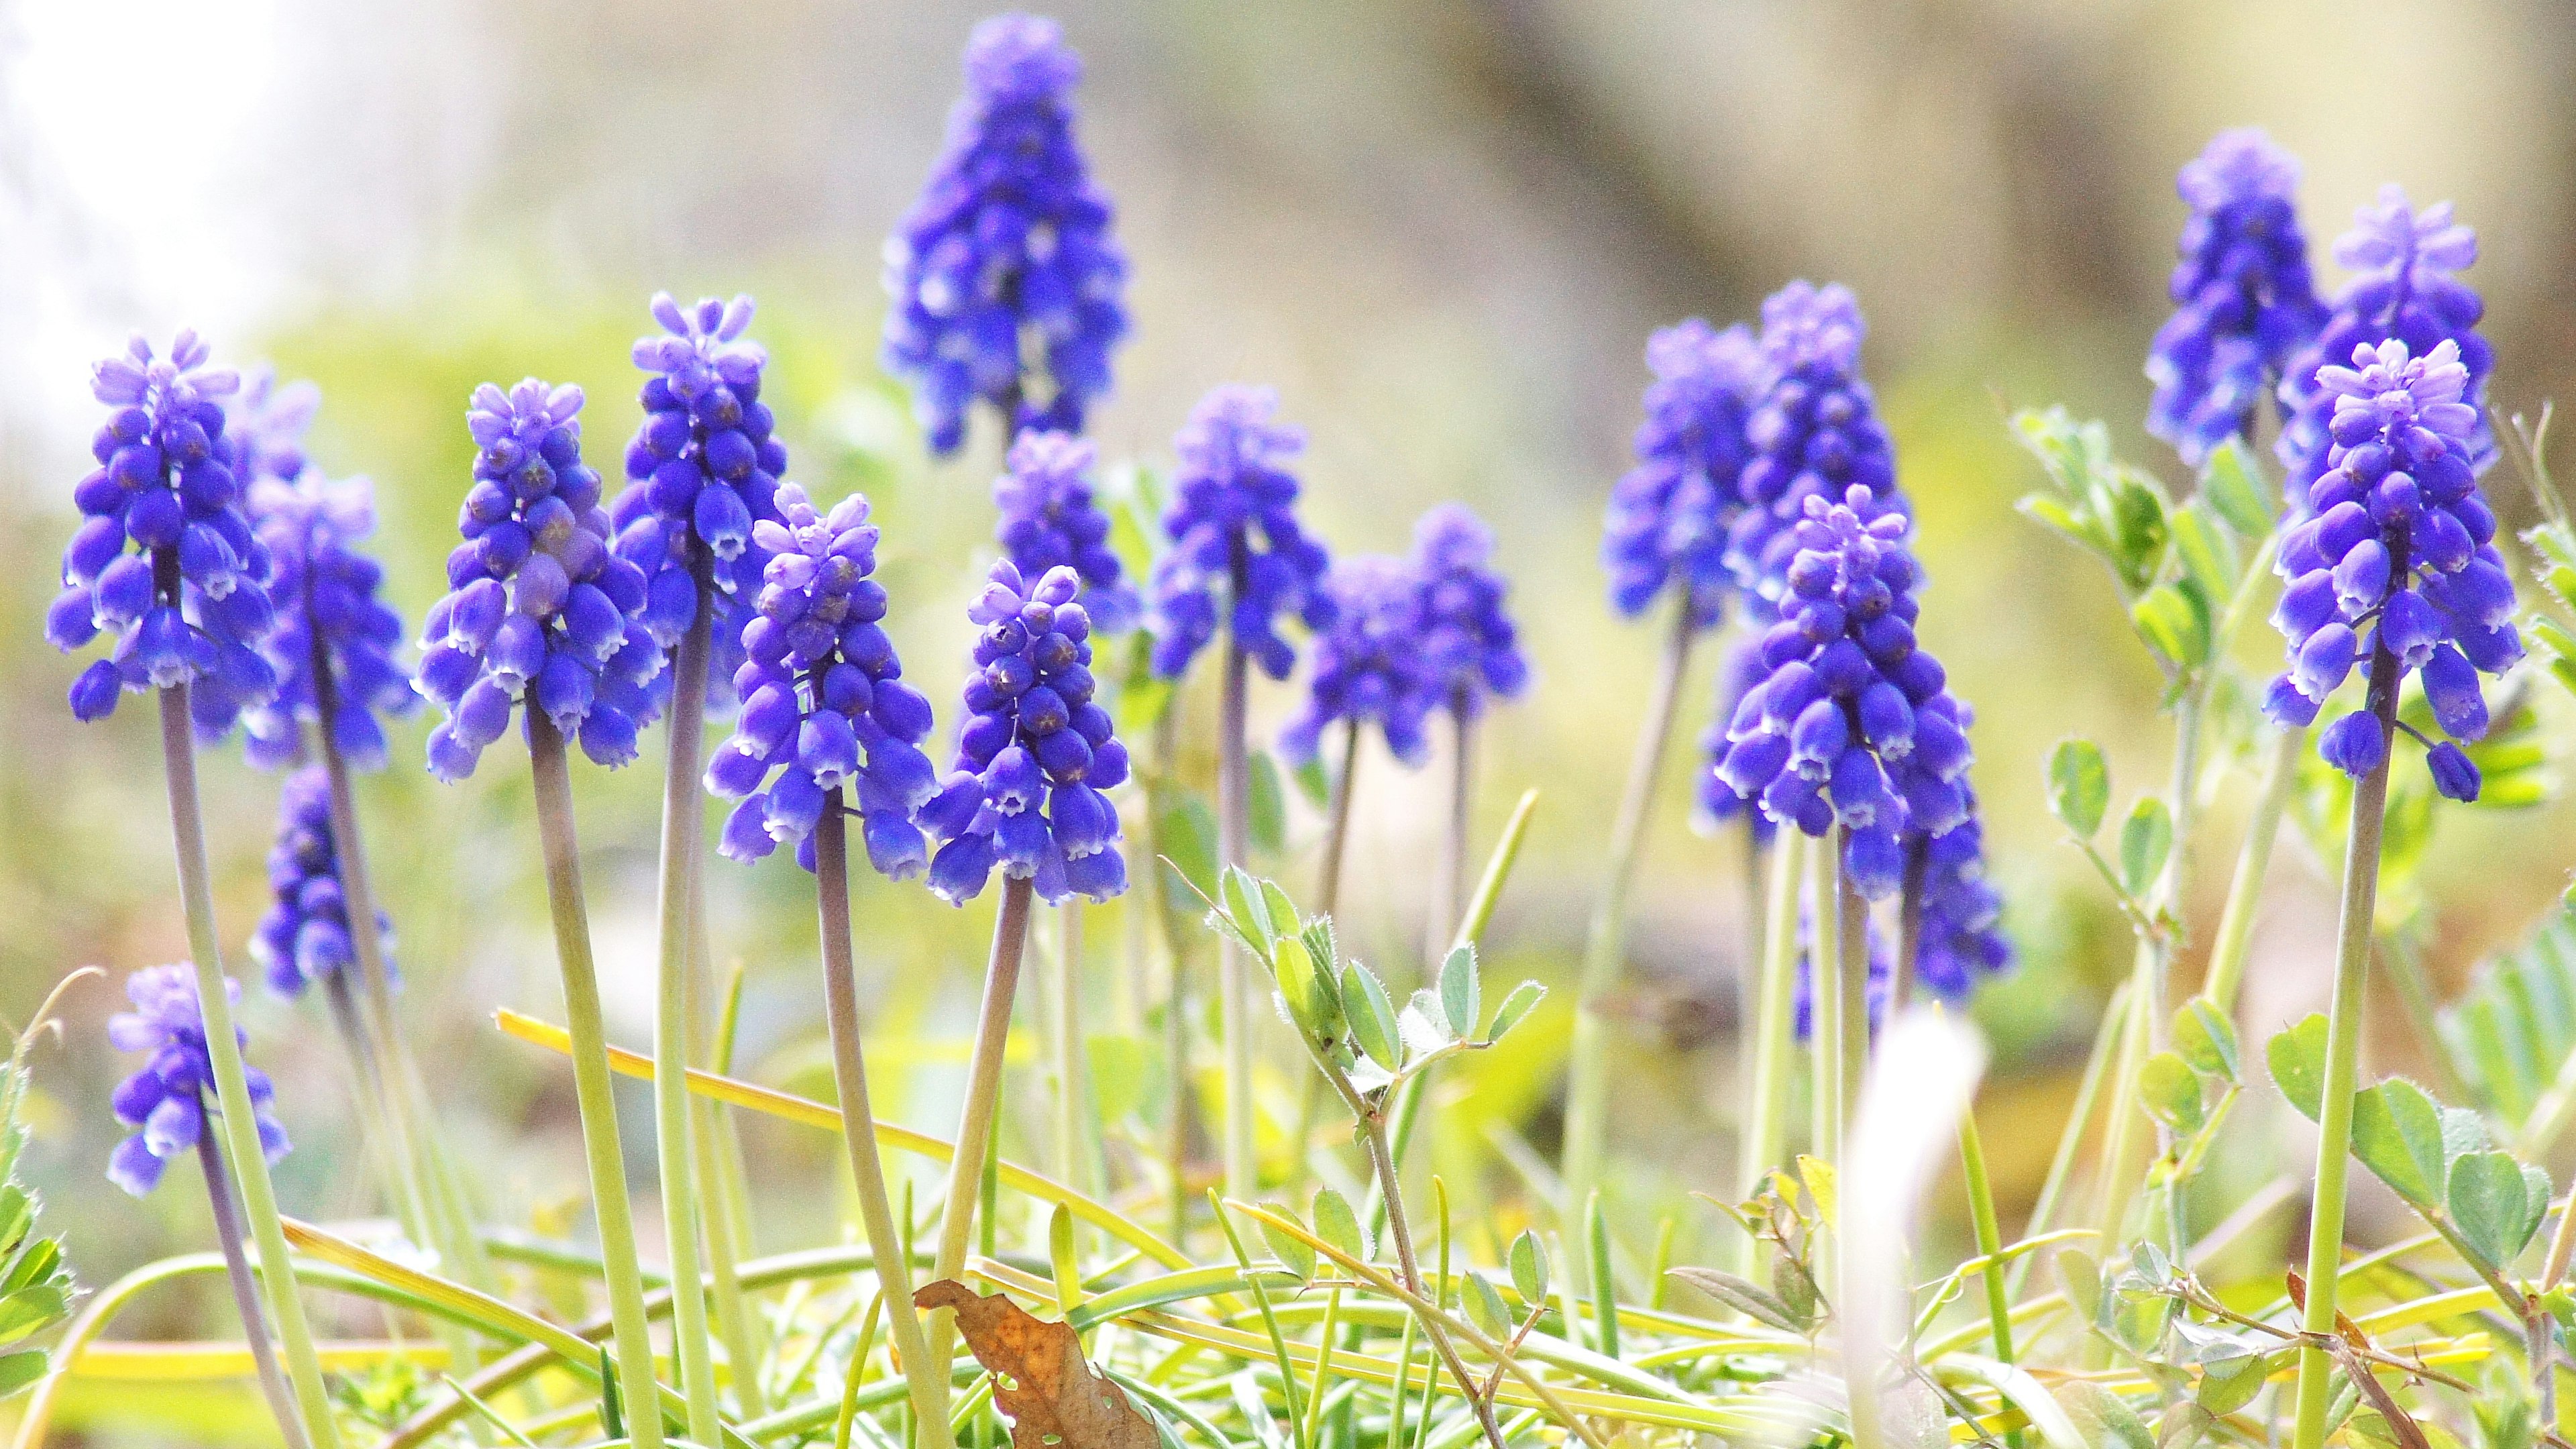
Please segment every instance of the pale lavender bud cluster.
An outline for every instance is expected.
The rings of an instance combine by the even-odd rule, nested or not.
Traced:
[[[150,1053],[148,1061],[116,1087],[110,1103],[119,1122],[134,1130],[112,1153],[106,1176],[127,1192],[140,1198],[159,1184],[169,1160],[195,1150],[207,1124],[214,1078],[193,965],[183,963],[139,969],[127,978],[126,991],[134,1010],[109,1017],[108,1040],[118,1051]],[[274,1089],[264,1072],[245,1068],[263,1154],[273,1163],[289,1151],[288,1136],[273,1114]],[[239,984],[226,979],[228,1000],[238,1001]],[[236,1026],[236,1041],[246,1047],[247,1033]]]
[[[270,988],[289,996],[300,995],[309,984],[334,978],[358,961],[331,818],[330,786],[326,770],[314,765],[289,775],[282,791],[276,839],[266,862],[273,899],[252,940],[253,954],[265,968]],[[382,911],[377,911],[375,925],[390,971],[391,923]]]

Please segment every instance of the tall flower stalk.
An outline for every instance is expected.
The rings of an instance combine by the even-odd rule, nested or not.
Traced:
[[[1414,549],[1408,561],[1419,591],[1422,633],[1414,645],[1431,673],[1430,692],[1435,708],[1447,715],[1452,735],[1450,794],[1426,957],[1435,961],[1446,949],[1464,907],[1467,840],[1472,802],[1474,737],[1490,698],[1516,698],[1527,686],[1530,671],[1519,646],[1518,631],[1505,606],[1508,583],[1490,566],[1494,540],[1491,531],[1464,505],[1452,503],[1433,507],[1416,524]]]

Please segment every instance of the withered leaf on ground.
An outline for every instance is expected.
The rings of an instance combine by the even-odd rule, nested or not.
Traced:
[[[1152,1422],[1136,1410],[1119,1387],[1094,1371],[1083,1356],[1078,1334],[1067,1324],[1036,1319],[1003,1294],[980,1296],[956,1281],[943,1279],[921,1287],[913,1297],[921,1310],[955,1309],[958,1329],[980,1365],[1000,1377],[994,1390],[998,1408],[1011,1419],[1014,1449],[1159,1449],[1160,1437]]]

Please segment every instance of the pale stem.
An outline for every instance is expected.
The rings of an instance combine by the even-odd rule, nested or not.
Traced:
[[[1092,1183],[1094,1119],[1090,1110],[1089,1076],[1081,1010],[1084,906],[1080,899],[1069,897],[1056,908],[1058,931],[1055,991],[1056,1001],[1054,1055],[1058,1089],[1054,1106],[1058,1157],[1066,1184],[1088,1192]]]
[[[1256,1028],[1248,964],[1231,937],[1221,937],[1221,1027],[1225,1056],[1225,1109],[1223,1155],[1228,1195],[1247,1200],[1257,1195],[1253,1033]],[[1247,657],[1235,639],[1230,609],[1225,633],[1219,735],[1218,810],[1220,870],[1244,864],[1248,853]]]
[[[309,1449],[292,1390],[279,1365],[261,1304],[260,1289],[246,1254],[240,1222],[217,1136],[209,1122],[199,1130],[198,1151],[206,1182],[213,1224],[225,1265],[228,1282],[263,1393],[289,1449]]]
[[[963,1271],[987,1156],[997,1127],[1003,1065],[1015,996],[1026,946],[1034,884],[1027,878],[1005,877],[969,1064],[968,1086],[950,1163],[932,1280],[957,1279]],[[940,1422],[945,1422],[947,1389],[945,1369],[953,1353],[954,1311],[938,1308],[929,1315],[927,1362],[935,1365]]]
[[[1841,886],[1840,858],[1843,836],[1838,823],[1811,849],[1809,949],[1810,1058],[1812,1070],[1810,1154],[1838,1166],[1842,1158],[1843,1093],[1842,963],[1839,945]]]
[[[1799,907],[1808,840],[1793,827],[1783,829],[1775,836],[1754,1022],[1754,1080],[1749,1124],[1742,1137],[1742,1158],[1739,1171],[1739,1199],[1748,1200],[1758,1193],[1767,1174],[1780,1165],[1784,1157],[1794,1062],[1794,999]],[[1757,1274],[1766,1267],[1748,1235],[1745,1262]]]
[[[674,1356],[692,1441],[712,1446],[718,1435],[719,1403],[711,1361],[708,1311],[699,1255],[700,1227],[694,1175],[693,1110],[685,1080],[694,1033],[690,1012],[692,878],[699,872],[704,819],[699,780],[714,601],[702,586],[693,621],[677,646],[673,672],[658,873],[657,990],[654,1024],[654,1094],[659,1180],[672,1291]]]
[[[2273,847],[2292,795],[2307,736],[2305,729],[2285,729],[2276,737],[2233,872],[2229,892],[2213,942],[2203,993],[2225,1014],[2232,1017]]]
[[[1452,729],[1451,772],[1447,817],[1436,867],[1433,903],[1425,958],[1433,972],[1439,965],[1464,907],[1466,860],[1472,802],[1474,723],[1467,711],[1465,690],[1454,691],[1446,712]]]
[[[759,1325],[743,1297],[738,1264],[748,1245],[746,1213],[733,1192],[733,1169],[739,1166],[738,1143],[724,1109],[709,1101],[693,1101],[692,1146],[710,1275],[713,1314],[730,1363],[738,1412],[744,1420],[763,1418],[768,1411],[759,1380]],[[713,1041],[701,1039],[708,1024],[702,995],[714,987],[703,862],[692,872],[689,883],[690,965],[689,980],[692,999],[686,1016],[692,1027],[693,1056],[720,1074],[730,1074],[731,1020]],[[726,997],[728,1017],[738,1004],[738,992]]]
[[[1340,768],[1333,780],[1328,809],[1328,823],[1319,870],[1316,913],[1325,916],[1336,916],[1356,780],[1355,774],[1361,740],[1361,721],[1355,716],[1344,722]]]

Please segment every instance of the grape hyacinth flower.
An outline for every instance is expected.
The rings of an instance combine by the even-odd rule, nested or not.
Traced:
[[[1902,883],[1908,832],[1933,841],[1969,822],[1967,712],[1946,690],[1944,670],[1914,639],[1921,574],[1909,550],[1909,521],[1855,484],[1836,503],[1811,495],[1795,528],[1781,619],[1760,641],[1767,677],[1744,697],[1728,726],[1729,748],[1716,770],[1729,789],[1756,798],[1769,819],[1819,837],[1837,822],[1849,833],[1842,871],[1864,898],[1886,897]]]
[[[1750,451],[1745,434],[1746,419],[1763,385],[1763,357],[1750,330],[1740,323],[1722,330],[1697,317],[1653,333],[1644,355],[1656,379],[1644,391],[1644,417],[1632,441],[1636,464],[1613,485],[1601,549],[1614,610],[1635,618],[1671,584],[1685,593],[1692,628],[1715,626],[1735,579],[1724,558],[1730,526],[1746,504],[1738,484]]]
[[[85,518],[62,555],[62,589],[46,611],[45,638],[66,654],[107,633],[115,644],[111,658],[93,662],[72,685],[69,702],[75,717],[86,722],[112,714],[121,692],[191,685],[190,710],[199,733],[219,738],[244,709],[266,701],[277,688],[276,672],[257,647],[274,622],[269,592],[270,560],[242,508],[242,489],[225,444],[226,416],[219,402],[240,386],[234,371],[205,367],[210,349],[193,331],[182,330],[163,359],[137,334],[124,352],[93,366],[92,394],[115,411],[92,441],[97,467],[76,486],[73,499]]]
[[[1109,353],[1129,326],[1122,300],[1128,262],[1111,232],[1114,208],[1092,181],[1074,134],[1071,95],[1083,68],[1054,20],[1008,13],[979,23],[965,51],[966,91],[950,115],[945,148],[923,191],[885,247],[884,283],[892,300],[885,327],[884,356],[888,370],[910,380],[932,453],[950,455],[963,443],[969,406],[980,399],[994,406],[1009,436],[1029,427],[1079,432],[1089,403],[1110,389]],[[1041,377],[1048,391],[1043,401],[1028,397],[1029,383]]]
[[[581,389],[528,379],[506,392],[489,382],[476,389],[467,423],[480,449],[459,525],[465,540],[447,559],[450,593],[432,606],[424,622],[418,687],[450,715],[429,735],[430,772],[450,784],[472,774],[483,749],[501,737],[520,705],[542,710],[558,732],[577,736],[584,752],[602,766],[622,766],[636,757],[638,728],[652,716],[646,687],[661,667],[663,653],[640,618],[648,601],[643,570],[611,551],[599,475],[580,461]]]
[[[1802,912],[1799,921],[1795,988],[1793,997],[1794,1033],[1799,1041],[1811,1040],[1815,1027],[1815,993],[1816,959],[1814,921],[1810,914]],[[1880,932],[1873,927],[1867,933],[1867,979],[1865,993],[1870,1030],[1873,1035],[1884,1022],[1893,985],[1893,956]]]
[[[419,705],[419,696],[393,652],[403,638],[400,618],[379,596],[384,569],[356,547],[374,528],[373,488],[366,478],[331,480],[309,465],[292,479],[266,475],[250,486],[250,514],[273,561],[272,599],[277,621],[261,646],[280,682],[273,700],[246,713],[247,756],[263,769],[290,765],[300,754],[299,722],[328,722],[335,748],[358,770],[380,770],[386,761],[387,742],[378,714],[404,716]]]
[[[1006,471],[996,478],[993,495],[1000,515],[995,534],[1004,554],[1025,578],[1042,577],[1056,567],[1073,567],[1084,585],[1079,598],[1095,630],[1105,635],[1123,634],[1139,623],[1143,607],[1117,553],[1109,546],[1110,520],[1097,504],[1089,475],[1096,457],[1092,445],[1067,432],[1033,430],[1020,434],[1007,455]]]
[[[1102,793],[1127,778],[1129,761],[1107,711],[1094,700],[1088,612],[1076,601],[1081,579],[1071,567],[1056,567],[1031,584],[1008,559],[995,564],[968,617],[982,627],[962,699],[968,715],[960,730],[953,769],[918,819],[941,842],[928,871],[932,892],[956,905],[979,894],[997,865],[1011,878],[1030,879],[1039,899],[1054,905],[1075,894],[1105,902],[1127,888],[1117,812]]]
[[[1415,647],[1435,673],[1434,700],[1466,721],[1480,717],[1489,697],[1513,699],[1526,688],[1530,671],[1519,645],[1516,626],[1504,607],[1509,585],[1490,565],[1494,539],[1490,530],[1464,504],[1450,503],[1434,506],[1417,522],[1410,568],[1418,580],[1423,630]]]
[[[2395,338],[2354,347],[2351,367],[2320,368],[2318,387],[2333,400],[2328,465],[2310,494],[2311,515],[2285,533],[2276,569],[2287,582],[2273,619],[2288,640],[2290,669],[2272,684],[2265,711],[2286,726],[2310,725],[2327,697],[2359,666],[2369,683],[2370,697],[2322,731],[2318,749],[2327,762],[2357,779],[2383,766],[2391,744],[2384,722],[2393,716],[2395,681],[2406,672],[2419,676],[2441,730],[2453,740],[2476,740],[2490,723],[2477,674],[2501,674],[2521,657],[2512,581],[2493,542],[2497,519],[2476,490],[2473,460],[2481,423],[2467,396],[2473,381],[2458,343],[2445,337],[2420,357]],[[2456,742],[2434,743],[2418,734],[2441,794],[2472,801],[2480,789],[2479,773]]]
[[[1179,458],[1174,500],[1163,521],[1174,546],[1157,564],[1150,593],[1158,621],[1151,668],[1160,677],[1176,679],[1217,635],[1223,608],[1236,644],[1272,679],[1284,679],[1294,664],[1295,650],[1276,630],[1279,615],[1294,615],[1313,631],[1332,623],[1332,599],[1321,586],[1330,564],[1325,550],[1302,531],[1294,512],[1299,483],[1285,465],[1305,446],[1303,430],[1273,421],[1278,395],[1270,388],[1228,384],[1204,397],[1174,441]]]
[[[1748,693],[1763,682],[1769,673],[1758,638],[1737,646],[1728,656],[1718,672],[1715,714],[1699,740],[1709,765],[1699,773],[1696,802],[1702,819],[1711,827],[1742,817],[1748,821],[1756,846],[1767,846],[1775,826],[1757,807],[1752,796],[1739,793],[1717,772],[1729,749],[1728,726]]]
[[[1865,325],[1851,291],[1837,283],[1820,288],[1802,280],[1790,283],[1763,302],[1760,346],[1766,371],[1765,387],[1745,426],[1752,453],[1738,482],[1745,505],[1731,524],[1725,554],[1739,585],[1767,611],[1787,607],[1787,570],[1801,546],[1794,538],[1809,498],[1835,505],[1853,487],[1867,489],[1879,511],[1907,511],[1896,489],[1893,450],[1876,414],[1873,394],[1857,370]]]
[[[2168,291],[2177,309],[2155,334],[2145,369],[2156,388],[2147,419],[2147,431],[2173,445],[2185,462],[2197,466],[2225,439],[2249,432],[2256,407],[2323,327],[2326,311],[2316,295],[2294,197],[2301,170],[2296,160],[2254,128],[2224,131],[2178,173],[2177,189],[2191,211],[2182,231]]]
[[[145,1064],[117,1086],[111,1100],[119,1122],[135,1130],[113,1151],[107,1176],[134,1197],[146,1196],[158,1185],[170,1159],[196,1149],[206,1121],[213,1076],[193,965],[181,963],[140,969],[127,978],[126,991],[134,1010],[112,1015],[107,1028],[111,1044],[119,1051],[151,1053]],[[263,1072],[246,1068],[262,1152],[272,1164],[289,1151],[288,1136],[273,1114],[274,1088]],[[239,1000],[238,984],[226,979],[229,1000]],[[247,1033],[236,1026],[236,1042],[247,1045]]]
[[[1935,996],[1954,1003],[1964,1003],[1981,980],[2009,969],[2014,957],[2011,945],[2000,929],[2001,898],[1984,877],[1982,822],[1974,816],[1976,805],[1972,790],[1968,800],[1971,819],[1920,846],[1924,853],[1913,975],[1914,982]]]
[[[225,435],[229,461],[239,482],[248,489],[267,479],[293,481],[301,477],[309,462],[302,443],[322,400],[319,388],[309,380],[279,384],[272,369],[264,365],[248,371],[239,390],[224,404],[227,420]]]
[[[776,490],[778,518],[754,524],[759,546],[769,555],[766,578],[741,641],[746,658],[732,679],[740,706],[734,732],[706,767],[705,782],[712,794],[740,801],[723,830],[719,851],[746,863],[791,842],[804,869],[815,869],[813,831],[836,791],[854,789],[871,865],[893,879],[919,874],[929,857],[913,813],[940,788],[936,770],[918,746],[934,723],[928,699],[901,681],[901,663],[881,624],[887,610],[886,590],[871,577],[879,535],[864,495],[852,494],[821,516],[799,485],[789,482]]]
[[[273,900],[252,941],[253,954],[266,969],[269,986],[284,996],[298,996],[312,983],[334,979],[358,962],[330,814],[329,781],[324,769],[313,765],[288,776],[282,791],[276,839],[267,861]],[[390,920],[378,909],[375,924],[389,974],[392,970]]]
[[[1279,736],[1280,753],[1299,765],[1315,758],[1324,731],[1337,722],[1378,724],[1390,753],[1408,766],[1420,766],[1428,756],[1427,718],[1442,702],[1444,676],[1427,644],[1428,627],[1422,578],[1405,560],[1385,555],[1358,555],[1334,561],[1323,586],[1333,605],[1333,623],[1315,637],[1308,698]]]
[[[2359,210],[2355,228],[2337,239],[2336,262],[2355,272],[2311,346],[2294,359],[2280,384],[2278,403],[2284,422],[2274,450],[2286,469],[2285,490],[2295,508],[2311,513],[2310,486],[2333,464],[2331,426],[2338,395],[2319,380],[2319,369],[2352,358],[2355,348],[2393,339],[2404,343],[2409,357],[2426,358],[2441,341],[2452,341],[2467,379],[2461,399],[2474,415],[2463,449],[2472,474],[2482,474],[2497,455],[2492,433],[2484,417],[2483,386],[2492,366],[2492,349],[2475,330],[2483,314],[2483,298],[2454,275],[2477,260],[2476,232],[2454,221],[2448,201],[2415,211],[2399,186],[2384,186],[2376,204]]]

